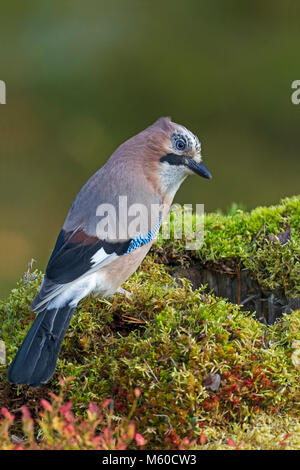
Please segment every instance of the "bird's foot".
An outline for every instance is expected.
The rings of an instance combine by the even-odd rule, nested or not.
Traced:
[[[116,292],[126,296],[131,299],[133,299],[133,295],[131,293],[124,289],[120,287],[121,288],[118,288]]]

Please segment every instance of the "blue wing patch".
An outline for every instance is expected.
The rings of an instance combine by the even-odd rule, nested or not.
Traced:
[[[146,244],[152,241],[157,235],[159,231],[162,219],[162,216],[159,216],[159,221],[152,231],[148,232],[149,233],[145,236],[144,236],[140,234],[136,237],[132,239],[131,240],[127,250],[125,254],[129,254],[129,253]]]

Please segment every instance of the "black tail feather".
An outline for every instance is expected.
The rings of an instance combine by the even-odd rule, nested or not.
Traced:
[[[44,383],[48,382],[54,373],[58,356],[62,342],[73,314],[75,307],[66,306],[57,309],[53,309],[46,308],[38,314],[33,324],[18,351],[8,370],[8,379],[10,383],[19,384],[27,384],[36,387]]]

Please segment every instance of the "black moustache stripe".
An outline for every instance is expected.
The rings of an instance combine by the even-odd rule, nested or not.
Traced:
[[[167,154],[160,158],[160,162],[166,162],[170,164],[171,165],[178,165],[176,166],[182,165],[186,165],[186,158],[183,156],[178,155],[170,153],[171,154]]]

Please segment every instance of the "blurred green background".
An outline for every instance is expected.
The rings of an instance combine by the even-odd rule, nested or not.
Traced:
[[[45,2],[27,1],[2,2],[0,9],[0,78],[7,84],[7,105],[0,105],[1,211],[0,244],[0,296],[5,295],[26,269],[29,259],[36,258],[38,267],[44,269],[63,221],[75,195],[88,178],[100,167],[119,144],[160,117],[166,115],[190,128],[201,138],[206,163],[215,178],[211,181],[191,177],[182,187],[175,199],[182,203],[205,203],[206,210],[225,209],[234,201],[244,204],[247,208],[275,203],[282,197],[299,193],[299,140],[300,107],[291,103],[291,82],[300,78],[300,3],[296,1],[223,1],[210,0],[160,1],[77,1],[54,0]]]

